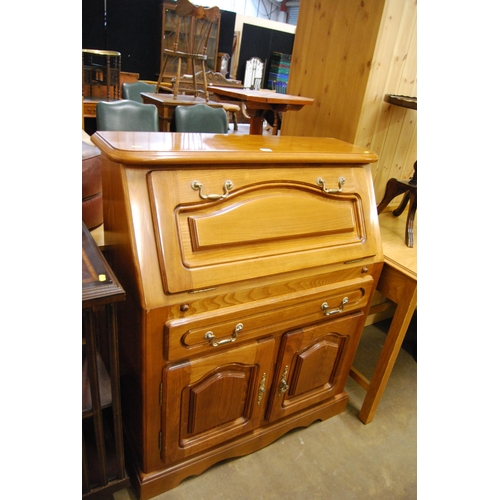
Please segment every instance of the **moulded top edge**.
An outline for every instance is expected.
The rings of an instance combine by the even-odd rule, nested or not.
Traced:
[[[263,162],[283,163],[292,161],[366,164],[378,161],[377,155],[370,151],[334,138],[285,136],[238,135],[215,134],[152,132],[97,132],[92,136],[92,140],[104,154],[113,160],[123,163],[146,164],[191,163],[195,157],[197,164],[218,162],[234,164],[236,160],[244,163],[253,162]]]

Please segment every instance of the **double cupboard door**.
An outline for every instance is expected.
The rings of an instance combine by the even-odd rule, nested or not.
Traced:
[[[360,323],[365,316],[358,312],[335,319],[331,319],[246,343],[238,347],[230,347],[218,353],[170,364],[164,368],[163,377],[161,457],[164,462],[170,464],[184,460],[191,456],[225,444],[246,434],[254,432],[290,415],[326,401],[344,397],[344,386],[355,351]]]

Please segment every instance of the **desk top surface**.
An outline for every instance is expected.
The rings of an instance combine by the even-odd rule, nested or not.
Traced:
[[[310,137],[243,135],[154,132],[111,132],[99,131],[92,135],[92,142],[100,148],[103,153],[113,160],[125,163],[152,165],[185,164],[187,168],[196,168],[200,165],[217,163],[221,165],[228,165],[232,168],[248,168],[248,164],[264,163],[285,164],[302,162],[304,166],[317,163],[361,165],[374,162],[378,159],[375,153],[355,145],[334,138]]]
[[[268,90],[255,90],[223,87],[211,86],[210,91],[216,94],[252,102],[272,103],[283,104],[306,105],[313,105],[314,99],[305,97],[279,93]]]
[[[393,215],[392,210],[384,212],[379,215],[379,223],[385,262],[401,271],[409,277],[413,279],[417,280],[417,214],[415,215],[414,224],[414,244],[413,248],[406,247],[405,238],[407,211],[397,217]]]

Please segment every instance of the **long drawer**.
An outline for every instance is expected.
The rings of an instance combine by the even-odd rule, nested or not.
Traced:
[[[288,329],[308,324],[361,309],[367,305],[374,281],[371,275],[342,282],[334,286],[330,285],[287,295],[278,298],[273,297],[238,306],[224,308],[218,311],[212,311],[187,318],[168,321],[165,325],[164,356],[166,360],[177,360],[200,354],[213,353],[219,349],[271,334],[280,335]]]

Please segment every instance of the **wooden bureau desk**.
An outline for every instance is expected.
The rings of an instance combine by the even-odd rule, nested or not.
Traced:
[[[383,394],[417,304],[417,228],[416,217],[414,224],[414,248],[407,247],[405,243],[405,225],[406,217],[395,217],[390,210],[379,215],[379,222],[384,254],[384,264],[377,288],[383,294],[397,305],[394,314],[383,348],[372,377],[370,381],[355,368],[351,368],[351,375],[367,392],[358,417],[362,422],[366,424],[372,421]]]
[[[242,456],[267,446],[291,430],[344,412],[348,401],[345,384],[384,263],[370,165],[378,159],[374,153],[332,138],[180,133],[96,132],[91,139],[101,149],[106,257],[127,292],[127,300],[118,311],[124,424],[132,486],[140,500],[152,498],[177,486],[184,478],[199,474],[221,460]]]

